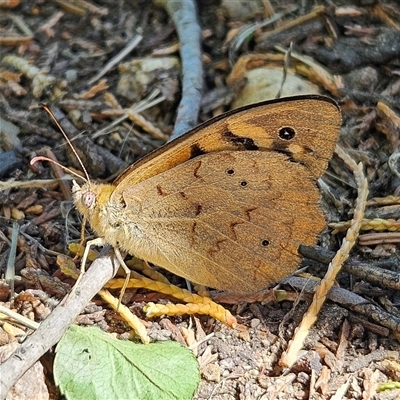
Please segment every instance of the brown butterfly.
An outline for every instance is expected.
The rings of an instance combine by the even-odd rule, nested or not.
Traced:
[[[89,221],[93,229],[102,240],[98,241],[153,263],[193,282],[218,289],[240,293],[255,292],[293,273],[299,264],[299,244],[314,245],[325,224],[325,219],[319,205],[320,194],[315,182],[325,170],[333,153],[340,130],[341,118],[340,110],[336,102],[326,97],[310,95],[293,97],[253,104],[224,114],[208,121],[144,157],[125,170],[112,184],[97,184],[89,181],[81,186],[74,183],[73,196],[76,207]]]

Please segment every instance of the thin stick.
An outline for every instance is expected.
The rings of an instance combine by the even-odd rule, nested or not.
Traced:
[[[75,291],[77,295],[72,298],[65,298],[40,325],[38,329],[0,366],[0,400],[5,399],[7,394],[11,388],[22,375],[46,352],[59,341],[67,329],[74,321],[83,310],[89,302],[100,290],[115,274],[118,268],[118,261],[114,258],[106,256],[97,259],[92,263],[91,267],[83,276]]]
[[[395,271],[396,269],[396,260],[398,269],[399,263],[395,255],[390,259],[386,260],[382,263],[378,261],[374,262],[375,263],[364,262],[354,258],[350,258],[343,264],[342,270],[372,284],[383,288],[396,290],[400,291],[400,273]],[[328,264],[333,258],[335,254],[333,251],[320,247],[300,246],[300,252],[303,256],[316,261]],[[393,266],[393,271],[388,269],[388,265]]]
[[[70,180],[72,180],[72,178],[67,176],[62,177],[64,178],[58,179],[37,180],[25,181],[14,181],[0,182],[0,191],[2,191],[14,188],[44,188],[50,186],[54,186],[54,182],[55,183],[61,180],[65,181]]]
[[[132,38],[121,52],[120,52],[108,62],[98,74],[91,79],[89,80],[88,85],[90,86],[103,76],[113,67],[119,62],[127,55],[140,43],[143,38],[141,35],[138,34]]]
[[[195,2],[192,0],[160,0],[156,2],[165,8],[175,24],[180,44],[180,53],[182,65],[182,97],[179,106],[173,133],[170,140],[174,139],[180,136],[196,126],[201,104],[203,81],[203,77],[202,54],[200,45],[201,41],[201,30],[198,22]]]
[[[124,114],[114,120],[107,126],[96,132],[92,135],[92,139],[94,139],[105,134],[110,131],[113,127],[117,126],[124,121],[129,118],[128,111],[132,110],[138,113],[150,108],[159,103],[165,100],[165,96],[161,95],[158,89],[152,92],[147,98],[126,110],[121,110]]]
[[[17,323],[30,329],[34,330],[38,329],[38,328],[40,324],[14,311],[13,311],[6,307],[2,305],[0,305],[0,319],[2,319],[2,314],[8,317]]]
[[[10,304],[13,308],[14,301],[15,291],[14,293],[15,263],[17,245],[19,229],[19,226],[17,222],[13,222],[13,227],[12,231],[11,244],[9,255],[6,268],[5,277],[6,282],[10,287],[11,294],[10,299]]]

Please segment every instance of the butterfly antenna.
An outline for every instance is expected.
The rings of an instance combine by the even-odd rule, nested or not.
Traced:
[[[40,106],[49,114],[53,121],[61,132],[65,138],[70,147],[77,159],[86,177],[87,182],[91,182],[87,171],[81,159],[78,154],[64,130],[60,124],[51,110],[47,105],[43,103],[39,103]],[[73,173],[75,175],[72,171],[60,165],[60,167],[61,167],[68,171]],[[37,156],[35,159],[38,158]]]
[[[83,177],[77,173],[70,169],[66,167],[54,160],[48,157],[42,156],[36,156],[38,157],[34,157],[30,162],[30,165],[32,165],[39,161],[47,161],[52,163],[58,166],[67,172],[75,176],[88,182],[86,178]]]

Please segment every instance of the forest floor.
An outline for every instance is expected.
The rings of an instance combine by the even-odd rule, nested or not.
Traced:
[[[172,297],[142,289],[127,289],[123,301],[144,323],[152,340],[174,339],[188,346],[188,338],[182,335],[182,327],[192,331],[202,376],[195,400],[272,399],[399,399],[400,281],[400,7],[396,1],[332,1],[328,7],[313,8],[312,1],[217,1],[198,1],[198,19],[202,38],[201,59],[205,73],[199,123],[234,107],[277,97],[285,72],[287,76],[280,95],[321,94],[335,99],[341,107],[343,118],[339,143],[357,164],[362,161],[370,188],[361,234],[351,254],[349,265],[362,271],[355,275],[346,269],[336,277],[335,286],[349,293],[326,301],[305,341],[303,357],[287,371],[278,363],[310,303],[312,295],[286,283],[280,286],[292,301],[241,301],[225,307],[235,316],[241,329],[233,329],[209,316],[165,316],[148,319],[142,309],[147,302],[173,302]],[[19,230],[16,250],[14,311],[40,323],[72,288],[74,280],[60,271],[60,255],[73,255],[68,244],[79,241],[81,220],[71,201],[70,182],[54,180],[64,175],[46,163],[29,164],[33,157],[43,154],[70,168],[81,169],[57,128],[38,104],[44,102],[53,110],[74,143],[91,178],[110,183],[124,168],[165,143],[173,131],[181,93],[180,44],[171,15],[152,2],[119,0],[75,1],[5,0],[0,14],[0,179],[0,268],[4,272],[11,253],[14,220]],[[337,234],[330,224],[320,237],[320,245],[336,253],[353,214],[358,187],[351,171],[336,154],[323,178],[322,203],[329,223],[337,223]],[[132,329],[97,295],[76,320],[81,325],[94,325],[123,337]],[[53,381],[51,368],[54,352],[50,349],[41,360],[46,370],[37,378],[48,386],[38,386],[37,399],[49,390],[51,398],[63,398]],[[323,277],[329,263],[307,258],[302,263],[315,280]],[[10,288],[4,278],[0,287],[0,303],[10,309]],[[160,269],[174,284],[186,288],[184,280]],[[0,327],[2,348],[15,340]],[[141,101],[146,105],[139,112],[125,112]]]

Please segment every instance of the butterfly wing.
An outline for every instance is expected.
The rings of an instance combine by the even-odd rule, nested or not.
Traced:
[[[117,191],[122,191],[129,187],[167,170],[186,161],[208,153],[226,150],[239,151],[265,151],[285,153],[294,160],[307,166],[315,178],[319,177],[326,168],[329,160],[332,156],[340,130],[341,116],[339,108],[335,101],[327,97],[310,95],[285,98],[254,104],[231,111],[208,121],[173,141],[142,158],[127,169],[118,177],[114,183],[117,187]]]
[[[241,293],[258,291],[268,284],[278,281],[291,273],[297,268],[300,258],[297,251],[299,244],[314,245],[317,237],[326,223],[318,204],[319,194],[313,175],[307,167],[300,163],[295,163],[286,155],[276,152],[249,151],[223,151],[201,155],[130,187],[121,192],[126,206],[122,216],[123,230],[117,240],[120,246],[138,257],[154,263],[176,274],[197,283],[216,288]]]

